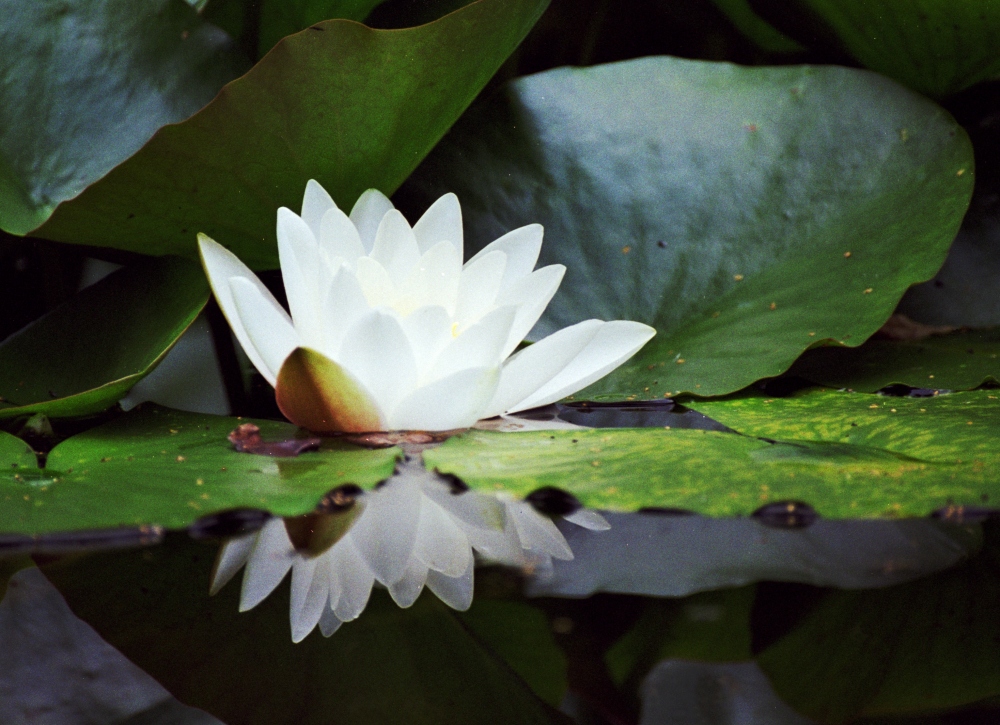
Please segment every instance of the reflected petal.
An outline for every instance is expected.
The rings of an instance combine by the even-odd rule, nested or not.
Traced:
[[[252,550],[257,537],[257,533],[251,533],[243,536],[227,540],[221,546],[214,564],[210,587],[210,595],[214,595],[245,565]]]
[[[423,496],[421,503],[420,516],[414,552],[416,557],[428,568],[442,573],[451,577],[460,576],[472,562],[472,552],[467,538],[460,528],[446,512],[430,498]]]
[[[278,517],[266,523],[258,533],[248,560],[242,583],[239,611],[246,611],[254,607],[262,601],[278,586],[290,569],[295,559],[295,551],[286,533],[283,521]]]
[[[366,502],[364,510],[345,539],[352,541],[377,580],[386,586],[399,580],[406,569],[415,546],[421,495],[419,487],[407,478],[396,476],[378,488],[366,494]]]
[[[471,563],[466,571],[458,577],[449,577],[433,570],[428,572],[426,585],[439,599],[453,609],[460,611],[466,611],[471,605],[473,599],[474,585],[474,567]]]
[[[336,587],[339,593],[335,604],[331,601],[335,615],[342,621],[350,621],[357,618],[367,605],[375,579],[373,573],[349,536],[345,536],[330,552],[331,567],[337,582]]]
[[[411,558],[403,574],[399,580],[386,586],[390,595],[399,607],[408,608],[416,601],[423,589],[428,573],[428,567],[416,558]]]

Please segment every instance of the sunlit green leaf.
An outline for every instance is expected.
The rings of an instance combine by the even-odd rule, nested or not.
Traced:
[[[794,500],[808,503],[826,518],[923,516],[952,504],[977,506],[1000,499],[1000,482],[994,473],[1000,465],[1000,408],[984,394],[969,393],[936,399],[937,408],[929,400],[885,398],[857,394],[849,404],[837,407],[830,399],[810,401],[791,411],[794,400],[698,402],[698,409],[752,435],[768,436],[773,441],[703,430],[609,429],[506,434],[475,432],[452,438],[441,447],[424,452],[426,464],[459,476],[474,488],[508,491],[521,497],[543,486],[554,486],[575,494],[586,506],[616,510],[633,510],[644,507],[680,508],[711,516],[749,515],[766,503]],[[822,412],[826,403],[834,408],[827,417]],[[730,415],[726,406],[748,413]]]
[[[228,85],[210,105],[184,123],[162,129],[139,153],[73,200],[62,205],[35,236],[65,241],[124,248],[154,254],[195,252],[195,233],[203,232],[228,246],[253,267],[276,267],[275,214],[280,205],[298,209],[307,179],[316,178],[347,210],[369,186],[391,194],[446,131],[530,29],[547,4],[547,0],[480,0],[435,22],[407,30],[376,31],[346,20],[324,21],[283,41],[246,75]]]
[[[192,262],[174,257],[144,260],[117,271],[79,293],[59,307],[0,343],[0,418],[14,418],[40,412],[50,417],[80,416],[99,412],[114,404],[161,360],[206,304],[209,289],[201,269]]]
[[[805,43],[819,35],[836,43],[863,65],[898,80],[927,95],[941,97],[1000,75],[1000,60],[996,53],[996,37],[1000,29],[1000,4],[995,0],[956,3],[945,0],[767,0],[751,0],[751,4],[768,18],[794,34],[797,26]]]
[[[243,70],[246,62],[235,54],[229,36],[201,19],[184,0],[149,0],[139,3],[124,3],[114,0],[38,1],[0,0],[0,76],[5,80],[0,86],[0,229],[22,235],[42,224],[58,203],[70,199],[134,153],[162,126],[184,120],[211,100],[220,88]]]
[[[839,388],[844,387],[863,392],[873,392],[889,385],[899,383],[919,388],[966,390],[974,388],[988,381],[1000,382],[1000,331],[994,330],[960,332],[911,341],[870,340],[858,348],[824,347],[809,351],[792,367],[791,373],[823,385]]]
[[[998,549],[995,530],[981,554],[962,566],[911,583],[874,591],[832,591],[802,616],[798,625],[759,655],[759,661],[780,696],[797,709],[823,723],[849,722],[860,714],[877,715],[919,713],[963,705],[1000,694],[1000,622],[995,614],[1000,592]]]
[[[631,362],[578,396],[655,397],[684,390],[704,395],[723,394],[784,371],[805,348],[825,338],[859,345],[887,319],[908,285],[931,276],[941,263],[967,206],[972,184],[972,153],[966,135],[942,109],[897,84],[867,72],[835,67],[748,68],[659,57],[581,69],[559,69],[521,79],[462,119],[404,187],[416,209],[446,190],[459,194],[471,247],[477,248],[513,227],[538,221],[547,228],[541,263],[565,263],[567,276],[537,331],[544,333],[588,317],[636,319],[655,325],[660,333]]]
[[[346,482],[368,487],[392,474],[397,449],[368,450],[342,443],[327,442],[320,451],[289,459],[235,452],[226,435],[244,420],[145,407],[62,442],[49,453],[45,469],[0,471],[0,533],[33,534],[126,526],[158,525],[170,528],[186,527],[205,514],[241,507],[262,509],[289,516],[311,511],[325,493]],[[258,421],[264,439],[292,439],[299,430],[289,423]]]
[[[361,618],[343,626],[328,640],[316,632],[297,645],[289,637],[288,599],[284,588],[250,612],[238,613],[239,588],[231,584],[211,599],[207,593],[214,548],[180,541],[142,551],[95,555],[67,566],[46,568],[46,574],[63,593],[74,612],[186,704],[199,707],[227,722],[251,725],[302,725],[336,723],[381,725],[390,722],[436,725],[515,724],[565,722],[564,718],[541,702],[509,669],[475,639],[437,599],[425,593],[411,609],[399,609],[384,593],[376,592]]]

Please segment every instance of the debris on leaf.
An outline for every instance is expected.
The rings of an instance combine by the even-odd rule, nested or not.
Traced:
[[[229,433],[228,438],[236,451],[276,457],[295,457],[304,452],[317,450],[323,441],[317,437],[287,439],[279,441],[264,441],[261,436],[259,427],[251,423],[244,423]]]

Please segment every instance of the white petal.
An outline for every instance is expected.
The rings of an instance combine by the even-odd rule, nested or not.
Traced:
[[[262,601],[278,586],[293,564],[296,554],[286,532],[283,520],[279,518],[269,520],[258,533],[247,563],[242,583],[239,611],[246,611],[254,607]]]
[[[390,595],[399,607],[407,608],[414,603],[422,591],[428,575],[428,567],[416,558],[411,558],[403,574],[399,580],[386,586]]]
[[[337,616],[331,607],[325,607],[319,621],[319,625],[321,632],[324,637],[330,637],[339,629],[343,622]]]
[[[398,210],[390,210],[383,218],[378,228],[370,256],[384,267],[395,285],[399,286],[414,272],[419,268],[421,255],[413,231],[403,215]]]
[[[499,377],[499,368],[473,368],[454,373],[417,389],[401,400],[388,417],[389,428],[395,430],[417,430],[436,431],[470,427],[481,417],[481,413],[493,397]]]
[[[468,570],[458,577],[449,577],[433,570],[428,572],[426,585],[440,600],[455,610],[462,611],[468,610],[472,603],[474,587],[473,576],[474,565],[470,563]]]
[[[331,593],[331,603],[336,617],[343,621],[351,621],[359,616],[368,602],[375,579],[372,571],[352,540],[350,532],[332,548],[331,565],[338,595],[335,603]]]
[[[462,260],[460,255],[449,242],[440,242],[425,252],[421,258],[420,267],[423,304],[444,306],[453,315],[457,303],[459,284],[462,268]]]
[[[448,241],[458,253],[459,260],[463,255],[463,228],[460,204],[455,194],[449,193],[441,197],[432,204],[418,221],[413,228],[421,253],[425,252],[441,241]]]
[[[321,220],[328,211],[337,208],[335,203],[327,191],[316,181],[311,179],[307,183],[302,204],[301,217],[308,226],[315,237],[319,240]]]
[[[343,338],[354,323],[370,310],[366,297],[354,273],[348,267],[342,266],[334,276],[321,309],[321,317],[324,325],[323,334],[323,346],[318,349],[332,359],[337,359]]]
[[[546,554],[554,558],[564,560],[573,560],[573,555],[571,550],[562,534],[550,519],[537,512],[529,503],[521,501],[514,501],[507,504],[508,513],[513,522],[523,548]]]
[[[592,509],[582,508],[569,514],[563,516],[563,519],[578,526],[594,531],[604,531],[608,530],[612,527],[603,516]]]
[[[538,259],[543,239],[543,227],[539,224],[532,224],[514,230],[499,238],[485,247],[471,259],[469,263],[493,251],[503,251],[507,257],[507,262],[501,286],[501,293],[517,281],[531,273]]]
[[[506,360],[501,370],[500,381],[494,399],[483,416],[490,417],[504,413],[539,390],[569,364],[591,341],[604,324],[600,320],[588,320],[560,330],[516,353]]]
[[[305,638],[316,627],[325,611],[331,611],[328,605],[329,599],[329,568],[321,565],[313,568],[309,576],[311,581],[305,597],[297,610],[293,602],[290,612],[292,631],[292,640],[296,643]],[[295,580],[299,567],[309,560],[303,560],[293,568],[293,591],[295,584]]]
[[[353,266],[358,258],[366,254],[357,229],[348,217],[339,209],[334,207],[324,214],[320,223],[320,228],[317,238],[320,248],[327,258],[328,263],[338,256],[344,259]]]
[[[460,275],[455,316],[460,330],[464,330],[494,308],[506,265],[506,255],[499,251],[494,251],[464,266]]]
[[[283,362],[293,350],[301,345],[300,338],[285,312],[269,293],[265,296],[251,280],[243,277],[234,277],[229,280],[230,293],[236,318],[248,340],[248,345],[244,343],[244,350],[265,379],[273,386]]]
[[[413,551],[416,540],[421,495],[419,486],[397,475],[380,487],[366,494],[365,508],[346,537],[352,541],[378,581],[386,586],[397,581],[402,577]]]
[[[516,314],[516,307],[506,306],[491,311],[452,340],[440,353],[429,372],[431,379],[438,379],[464,369],[476,367],[498,367],[503,359],[501,355]]]
[[[416,364],[409,341],[400,324],[392,314],[374,310],[361,316],[345,335],[337,361],[359,380],[372,395],[381,410],[386,413],[392,410],[400,400],[416,388]]]
[[[377,229],[385,214],[394,208],[390,200],[377,190],[369,189],[361,195],[350,212],[350,219],[358,230],[360,238],[366,252],[370,252],[373,247]]]
[[[538,270],[515,282],[498,296],[496,305],[518,304],[518,312],[506,345],[504,349],[505,355],[509,355],[531,330],[551,300],[560,285],[566,270],[563,265],[551,265]]]
[[[320,343],[321,321],[319,317],[320,303],[320,288],[324,281],[326,266],[320,256],[318,246],[311,230],[301,218],[283,206],[277,213],[277,232],[279,256],[283,282],[291,314],[296,330],[304,344],[311,347],[318,347]]]
[[[467,538],[454,520],[436,503],[429,497],[423,496],[421,503],[420,518],[414,552],[416,557],[429,568],[451,577],[460,576],[467,568],[472,561],[472,550]]]
[[[441,351],[454,339],[451,331],[452,323],[449,313],[442,306],[427,306],[419,309],[403,319],[400,324],[410,343],[418,371],[418,380],[422,381]]]
[[[382,264],[369,257],[365,256],[357,259],[355,266],[355,274],[368,302],[371,307],[390,306],[394,304],[396,296],[395,286]]]
[[[317,562],[316,558],[297,556],[292,568],[292,576],[290,588],[290,607],[293,623],[297,613],[302,610],[313,582]]]
[[[277,369],[269,367],[257,349],[241,319],[234,300],[229,280],[235,277],[244,278],[257,289],[258,293],[283,317],[289,328],[291,328],[291,320],[271,294],[250,269],[229,251],[203,234],[199,234],[198,239],[201,259],[214,294],[238,341],[252,363],[273,386],[276,379]]]
[[[253,533],[226,540],[220,548],[215,564],[210,589],[210,595],[217,593],[245,564],[252,550],[257,535]]]
[[[655,329],[641,323],[629,321],[610,321],[603,324],[589,344],[578,354],[576,358],[549,382],[535,393],[512,408],[507,412],[514,412],[551,403],[578,391],[616,368],[632,356],[655,335]]]

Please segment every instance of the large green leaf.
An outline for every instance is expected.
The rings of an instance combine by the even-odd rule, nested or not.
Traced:
[[[964,565],[911,583],[870,592],[831,591],[800,620],[799,624],[759,655],[759,661],[781,698],[819,722],[836,723],[852,721],[859,715],[911,714],[955,707],[1000,694],[1000,622],[996,615],[1000,591],[1000,552],[994,530],[981,554]]]
[[[289,640],[288,601],[284,588],[250,612],[238,613],[239,588],[231,585],[211,599],[207,593],[214,550],[206,546],[178,541],[154,549],[93,556],[68,566],[46,568],[46,574],[65,596],[74,612],[186,704],[202,708],[228,723],[255,725],[398,722],[411,724],[536,723],[564,722],[563,718],[536,698],[518,677],[477,640],[436,598],[425,594],[411,609],[401,610],[382,593],[376,592],[363,615],[325,640],[318,632],[296,645]]]
[[[738,30],[764,50],[775,53],[790,53],[804,50],[803,46],[779,31],[754,12],[748,0],[712,0]]]
[[[407,30],[379,31],[345,20],[324,21],[282,41],[246,75],[228,85],[210,105],[182,124],[161,129],[141,151],[72,201],[64,203],[34,235],[50,239],[131,249],[153,254],[195,252],[195,233],[204,232],[226,245],[253,267],[276,267],[275,214],[278,206],[299,207],[307,179],[319,180],[339,204],[348,208],[370,186],[391,193],[435,144],[530,29],[547,4],[547,0],[480,0],[435,22]]]
[[[953,504],[975,506],[1000,500],[1000,480],[994,475],[1000,463],[1000,407],[984,393],[930,400],[888,399],[857,395],[854,404],[843,410],[831,399],[811,402],[789,412],[792,401],[776,400],[769,404],[752,400],[697,405],[706,413],[752,433],[779,439],[775,442],[713,431],[645,429],[604,429],[505,434],[476,432],[452,438],[441,447],[424,452],[426,464],[461,477],[473,488],[508,491],[520,496],[549,485],[574,493],[586,506],[615,510],[661,507],[680,508],[711,516],[747,516],[768,502],[803,501],[828,518],[923,516]],[[726,407],[752,411],[754,425],[740,426]],[[834,412],[824,415],[824,401]]]
[[[361,22],[381,0],[263,0],[260,5],[260,23],[258,56],[262,56],[284,37],[299,32],[320,21],[337,18]]]
[[[806,352],[791,369],[791,373],[826,386],[844,387],[863,392],[873,392],[889,385],[899,383],[919,388],[966,390],[977,387],[988,381],[1000,382],[1000,330],[989,330],[960,332],[913,341],[869,340],[858,348],[823,347]]]
[[[940,97],[1000,75],[1000,60],[996,52],[996,37],[1000,30],[1000,2],[989,0],[956,3],[945,0],[764,0],[750,0],[753,6],[786,31],[796,36],[796,28],[805,35],[820,36],[832,41],[865,66],[896,79],[925,94]]]
[[[929,278],[940,265],[967,206],[972,185],[972,151],[966,135],[942,109],[903,87],[869,72],[833,67],[751,68],[659,57],[582,69],[559,69],[518,80],[463,119],[408,182],[409,195],[426,202],[445,190],[458,192],[473,249],[511,228],[536,221],[547,227],[541,262],[567,265],[566,279],[536,332],[545,332],[588,317],[637,319],[657,327],[659,334],[630,363],[578,396],[657,397],[683,390],[712,396],[740,389],[758,378],[781,374],[806,347],[825,338],[858,345],[885,321],[910,283]]]
[[[210,513],[244,507],[268,510],[278,515],[291,516],[311,511],[326,492],[348,481],[367,488],[391,475],[398,451],[394,449],[369,450],[329,440],[320,451],[289,459],[235,452],[226,435],[245,420],[145,407],[62,442],[49,453],[45,469],[0,471],[0,532],[32,535],[50,532],[155,525],[179,529]],[[264,439],[292,439],[299,429],[288,423],[257,421]]]
[[[201,311],[208,299],[208,286],[199,266],[187,260],[170,257],[144,260],[117,271],[84,290],[59,307],[0,343],[0,419],[42,413],[50,417],[80,416],[100,412],[122,398],[128,390],[153,369]]]
[[[835,446],[846,444],[891,452],[895,455],[955,466],[972,466],[966,473],[954,470],[947,476],[968,484],[975,480],[1000,482],[995,473],[1000,451],[1000,391],[990,390],[955,393],[924,398],[901,398],[819,390],[811,390],[786,398],[748,397],[714,401],[690,401],[690,406],[743,434]],[[957,503],[981,504],[988,500],[981,496],[978,501],[956,499]],[[990,496],[995,505],[998,498]]]
[[[32,0],[0,0],[0,76],[5,80],[0,87],[0,229],[22,235],[39,226],[59,203],[71,198],[133,154],[163,125],[184,120],[211,100],[221,88],[246,66],[233,51],[231,39],[216,27],[204,22],[184,0],[147,0],[141,3],[125,3],[115,0]]]

